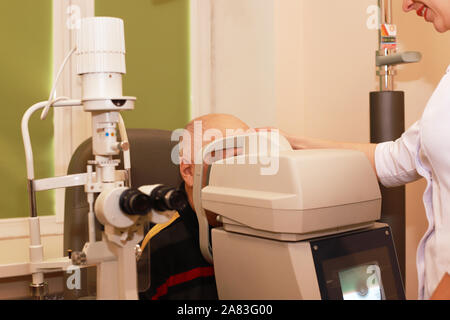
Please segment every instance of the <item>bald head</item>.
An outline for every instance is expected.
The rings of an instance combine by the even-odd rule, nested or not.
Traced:
[[[189,131],[193,134],[194,130],[194,126],[195,122],[201,122],[203,127],[204,131],[211,129],[216,129],[221,131],[225,137],[226,130],[233,130],[237,129],[248,130],[249,126],[244,122],[238,118],[232,115],[228,114],[209,114],[202,116],[198,117],[192,120],[186,125],[185,129]]]
[[[180,173],[185,183],[185,188],[191,208],[194,208],[193,198],[194,168],[196,163],[203,163],[202,159],[195,159],[199,154],[199,150],[206,145],[211,142],[219,139],[246,133],[250,129],[248,125],[236,117],[228,114],[209,114],[194,119],[187,124],[183,132],[182,139],[180,146]],[[210,225],[217,226],[216,215],[210,212],[205,211],[207,218]],[[204,171],[203,176],[205,181],[207,166],[206,164],[203,168]]]
[[[182,161],[194,161],[195,156],[202,147],[211,142],[218,139],[245,133],[245,132],[251,128],[244,122],[235,116],[228,114],[209,114],[195,118],[185,126],[185,132],[183,135],[183,142],[181,147],[180,154]]]

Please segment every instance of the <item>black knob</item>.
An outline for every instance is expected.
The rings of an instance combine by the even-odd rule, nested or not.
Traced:
[[[160,211],[174,210],[178,211],[182,209],[186,205],[187,201],[185,193],[180,190],[171,187],[163,186],[158,186],[151,192],[150,196],[152,205],[151,205],[153,209]]]
[[[126,189],[122,194],[119,201],[120,207],[122,211],[130,215],[146,215],[151,209],[151,204],[150,197],[137,189]]]

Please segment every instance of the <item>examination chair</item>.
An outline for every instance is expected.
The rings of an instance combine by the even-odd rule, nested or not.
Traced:
[[[177,142],[171,140],[171,131],[152,129],[126,129],[130,145],[131,167],[131,183],[133,187],[138,187],[143,185],[162,184],[173,187],[178,187],[182,181],[178,166],[171,161],[171,153]],[[69,249],[73,252],[82,250],[84,245],[88,240],[88,204],[84,186],[66,188],[65,197],[64,232],[64,255],[68,256]],[[64,274],[64,299],[79,299],[94,298],[96,294],[96,267],[81,268],[81,279],[80,288],[67,288],[67,281],[71,274]],[[68,168],[68,174],[85,173],[88,160],[93,160],[92,149],[92,139],[88,139],[79,146],[73,155]],[[146,263],[138,263],[138,275],[145,277],[147,270]],[[101,240],[102,225],[96,220],[96,240]],[[148,261],[149,250],[144,250],[140,261]],[[145,229],[145,235],[152,225],[148,223]],[[142,289],[142,283],[149,282],[144,280],[139,285]],[[123,170],[123,160],[119,168]]]

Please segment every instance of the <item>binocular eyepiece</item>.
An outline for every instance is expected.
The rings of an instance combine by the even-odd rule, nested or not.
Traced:
[[[161,185],[154,188],[149,195],[142,192],[138,189],[131,188],[124,191],[120,197],[119,203],[122,211],[130,215],[145,215],[153,209],[160,212],[172,210],[180,211],[186,204],[187,199],[185,193],[175,188]]]

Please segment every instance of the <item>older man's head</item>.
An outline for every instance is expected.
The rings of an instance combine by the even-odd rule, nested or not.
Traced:
[[[192,120],[186,125],[180,152],[180,173],[185,183],[185,188],[191,207],[195,209],[193,202],[193,191],[195,164],[203,159],[195,159],[201,147],[206,145],[216,139],[244,133],[251,128],[247,124],[234,116],[226,114],[209,114]],[[209,224],[214,226],[217,225],[216,220],[216,215],[206,211]],[[204,166],[204,174],[208,166]]]

